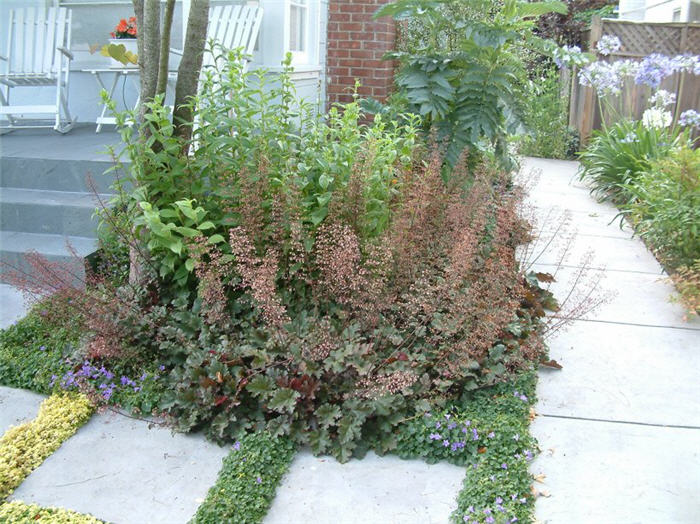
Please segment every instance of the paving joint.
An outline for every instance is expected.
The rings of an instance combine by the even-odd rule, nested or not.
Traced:
[[[564,415],[537,413],[537,416],[549,418],[567,419],[572,420],[608,423],[641,426],[666,428],[681,429],[700,430],[700,426],[679,425],[671,424],[650,423],[642,422],[619,420],[584,417]]]

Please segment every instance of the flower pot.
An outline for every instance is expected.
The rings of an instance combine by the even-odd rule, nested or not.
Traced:
[[[119,45],[125,45],[126,50],[136,55],[138,54],[137,39],[133,38],[121,38],[119,39],[110,39],[109,42],[110,44]],[[118,69],[125,68],[137,68],[139,64],[131,64],[133,63],[124,64],[115,59],[110,56],[110,67]]]

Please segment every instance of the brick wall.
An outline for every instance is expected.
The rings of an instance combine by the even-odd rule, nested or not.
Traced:
[[[380,6],[391,0],[329,0],[327,43],[327,102],[328,106],[336,102],[347,102],[352,100],[351,92],[357,78],[362,84],[358,91],[361,96],[383,100],[389,95],[393,85],[394,62],[382,60],[382,56],[387,52],[393,50],[396,37],[396,27],[393,20],[388,17],[373,21],[372,16]]]

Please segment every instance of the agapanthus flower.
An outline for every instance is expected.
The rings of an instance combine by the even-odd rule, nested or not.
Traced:
[[[694,127],[700,129],[700,115],[697,111],[690,109],[692,110],[687,110],[681,113],[678,122],[680,126]]]
[[[635,83],[640,84],[647,85],[655,89],[658,88],[663,80],[675,72],[674,64],[671,58],[665,55],[656,53],[646,56],[641,62],[635,78]]]
[[[596,48],[601,55],[607,56],[617,51],[621,48],[621,43],[620,39],[616,36],[612,35],[603,35],[596,44]]]
[[[700,75],[700,56],[696,55],[685,54],[683,55],[678,55],[672,58],[672,66],[676,72],[686,72],[691,74]]]
[[[626,143],[624,144],[638,142],[639,140],[635,132],[629,132],[625,137],[620,140],[620,143]]]
[[[579,46],[571,46],[565,45],[553,50],[552,57],[556,65],[560,68],[567,66],[582,66],[588,63],[589,61],[588,57],[582,52]]]
[[[650,129],[662,129],[668,127],[672,122],[673,118],[670,111],[666,111],[660,108],[650,108],[645,111],[642,116],[642,122],[645,128]]]
[[[656,107],[663,108],[676,102],[676,95],[665,90],[660,89],[650,97],[649,101],[651,105]]]
[[[610,63],[597,61],[590,64],[581,70],[579,77],[579,81],[581,85],[594,88],[599,96],[603,96],[612,94],[615,95],[621,93],[622,78],[614,66]]]

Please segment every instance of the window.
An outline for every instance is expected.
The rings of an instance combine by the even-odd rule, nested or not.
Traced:
[[[681,20],[681,9],[679,8],[673,10],[672,18],[672,22],[680,22]]]
[[[308,16],[309,8],[308,10],[307,0],[289,0],[288,11],[288,24],[287,28],[288,32],[287,46],[289,51],[292,52],[295,62],[305,61],[308,46],[307,37]]]

